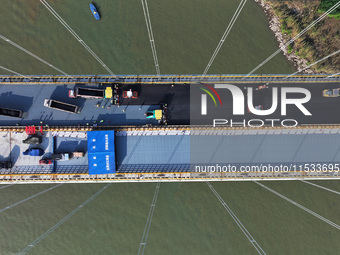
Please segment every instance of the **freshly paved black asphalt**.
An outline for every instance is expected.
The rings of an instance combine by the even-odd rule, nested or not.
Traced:
[[[245,115],[237,115],[233,116],[232,111],[232,94],[226,89],[216,89],[220,96],[223,104],[223,106],[219,106],[219,101],[216,107],[209,95],[207,98],[207,116],[201,116],[201,94],[206,93],[199,89],[191,89],[192,93],[191,98],[191,124],[207,124],[211,125],[213,119],[226,119],[240,122],[244,119],[247,121],[251,119],[281,119],[295,119],[300,124],[340,124],[340,97],[336,98],[332,98],[322,97],[322,90],[327,89],[340,88],[340,83],[309,83],[269,84],[269,88],[259,90],[255,90],[255,88],[264,83],[259,83],[255,84],[233,84],[240,87],[244,93],[245,99]],[[282,87],[298,87],[308,89],[311,93],[311,98],[309,102],[304,104],[305,107],[313,116],[306,116],[294,105],[287,105],[287,112],[286,116],[281,116],[281,96],[280,92]],[[277,109],[273,114],[266,116],[258,116],[247,112],[247,91],[245,87],[253,87],[254,91],[253,106],[262,105],[264,109],[269,109],[272,104],[272,87],[278,87],[278,104]],[[303,98],[304,94],[289,93],[287,97],[290,98]],[[194,85],[198,88],[203,88],[208,89],[203,85]],[[270,122],[266,122],[267,124],[271,124]]]

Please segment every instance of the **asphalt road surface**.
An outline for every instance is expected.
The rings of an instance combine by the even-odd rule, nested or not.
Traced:
[[[235,122],[247,121],[251,119],[277,119],[281,120],[288,119],[294,119],[300,124],[340,124],[340,97],[333,98],[323,97],[321,92],[325,89],[329,89],[340,88],[340,83],[309,83],[269,84],[266,89],[254,90],[259,86],[265,84],[260,83],[256,84],[234,84],[243,90],[244,98],[244,115],[233,115],[233,100],[231,92],[226,89],[216,89],[221,98],[222,106],[220,104],[215,94],[208,88],[203,85],[195,85],[196,89],[191,88],[191,112],[191,124],[204,124],[211,125],[214,119],[225,119],[229,121],[228,126],[231,118]],[[313,115],[307,116],[294,105],[287,105],[287,112],[285,116],[281,114],[281,91],[282,87],[293,87],[304,88],[310,91],[311,95],[311,99],[307,103],[303,104],[308,111]],[[272,102],[273,87],[278,87],[278,102],[276,111],[270,115],[264,116],[259,116],[248,112],[247,99],[247,87],[253,87],[253,106],[260,106],[265,110],[271,108]],[[206,93],[199,88],[207,89],[215,98],[217,105],[216,107],[209,95],[207,97],[207,116],[201,116],[201,95]],[[299,93],[288,93],[286,98],[304,98],[306,95]],[[266,124],[271,125],[272,121],[264,121]],[[294,122],[287,123],[287,125],[293,125]]]

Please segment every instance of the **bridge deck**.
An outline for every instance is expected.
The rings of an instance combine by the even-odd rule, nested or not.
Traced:
[[[151,110],[158,109],[160,103],[168,103],[168,124],[173,125],[206,124],[211,125],[214,114],[209,112],[209,122],[195,121],[200,117],[200,97],[196,100],[190,100],[191,94],[203,92],[193,85],[187,84],[148,84],[137,84],[121,85],[121,90],[136,89],[140,95],[138,99],[123,99],[120,107],[111,105],[109,99],[97,100],[81,98],[73,99],[68,97],[68,90],[74,88],[74,84],[53,85],[45,84],[16,84],[6,85],[2,84],[0,88],[0,107],[22,110],[26,113],[22,119],[0,116],[0,126],[31,125],[67,126],[103,125],[107,126],[132,125],[143,125],[147,124],[158,125],[158,121],[151,119],[146,119],[144,112]],[[340,98],[328,98],[322,97],[322,89],[340,88],[340,83],[277,83],[268,85],[280,88],[289,86],[306,88],[311,92],[312,98],[305,106],[311,112],[313,116],[306,116],[294,106],[288,105],[286,117],[280,115],[280,104],[275,112],[265,118],[274,119],[295,119],[301,124],[340,124],[340,118],[339,112],[340,106]],[[231,94],[223,91],[220,96],[227,108],[210,107],[218,118],[233,119],[237,121],[253,119],[259,117],[250,113],[237,118],[232,117],[232,99]],[[50,98],[79,106],[82,111],[78,114],[68,113],[44,107],[43,102],[45,98]],[[263,105],[263,109],[270,109],[272,102],[272,92],[270,88],[254,92],[254,105]],[[263,83],[251,84],[250,83],[236,84],[241,88],[251,86],[255,87]]]
[[[187,131],[183,132],[155,132],[151,131],[128,133],[121,132],[116,135],[115,144],[117,173],[137,173],[196,172],[200,173],[206,171],[206,166],[233,166],[236,172],[242,172],[242,166],[268,166],[284,166],[286,170],[293,172],[313,170],[312,164],[314,164],[314,170],[339,172],[340,162],[340,128],[331,130],[313,130],[316,132],[285,133],[266,132],[259,133],[248,131],[226,135],[208,134]],[[1,161],[11,161],[15,167],[11,169],[1,169],[0,174],[75,174],[88,173],[87,148],[86,132],[69,132],[49,132],[45,134],[42,145],[28,145],[21,142],[28,136],[24,133],[6,132],[0,132],[0,141],[2,145],[0,149]],[[81,151],[85,152],[85,157],[66,161],[58,161],[51,165],[39,165],[39,159],[44,158],[50,158],[52,153],[72,152]],[[45,150],[45,155],[39,157],[25,156],[21,153],[30,147],[38,147]],[[317,169],[319,163],[321,168]],[[309,164],[306,169],[305,164]]]
[[[169,114],[169,120],[168,124],[189,124],[189,93],[189,85],[183,86],[177,85],[173,87],[169,84],[160,86],[154,85],[123,85],[121,89],[137,88],[140,94],[139,99],[124,99],[120,107],[111,104],[109,99],[102,99],[102,100],[79,98],[74,99],[68,97],[68,90],[74,88],[75,84],[53,85],[11,85],[0,85],[0,107],[22,110],[24,112],[24,118],[20,119],[4,116],[0,116],[0,126],[19,125],[37,125],[64,126],[91,125],[95,124],[100,125],[143,125],[147,124],[158,125],[156,120],[145,118],[144,112],[160,108],[160,103],[164,103],[168,104]],[[78,114],[74,114],[48,108],[43,106],[43,103],[46,98],[51,98],[63,102],[79,106],[82,111]]]

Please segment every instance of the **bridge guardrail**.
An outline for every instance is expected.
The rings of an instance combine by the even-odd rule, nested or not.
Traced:
[[[199,75],[123,75],[116,76],[92,75],[77,75],[71,76],[49,75],[38,75],[16,76],[0,75],[0,83],[9,84],[23,83],[26,84],[48,84],[81,83],[93,84],[102,83],[152,83],[167,84],[190,83],[202,82],[213,83],[233,82],[236,83],[249,83],[264,82],[268,83],[289,82],[302,82],[306,83],[321,82],[340,82],[340,75],[336,75],[329,77],[333,74],[304,74],[287,77],[289,75],[281,74],[251,75],[250,76],[238,74],[222,74],[220,75],[207,75],[203,76]]]

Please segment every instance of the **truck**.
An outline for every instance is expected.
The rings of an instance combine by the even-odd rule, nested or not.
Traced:
[[[0,169],[4,169],[2,168],[7,169],[13,168],[12,167],[12,162],[10,161],[1,161],[0,164]]]
[[[100,99],[105,97],[105,90],[103,89],[84,88],[77,87],[77,88],[69,90],[69,97],[71,98],[75,98],[80,97],[87,98],[92,99],[90,98],[96,99]]]
[[[75,158],[84,157],[84,152],[70,152],[68,153],[64,153],[52,154],[51,159],[53,161],[65,161]]]
[[[79,111],[79,110],[78,106],[62,102],[51,99],[45,99],[44,104],[44,106],[50,108],[67,112],[74,113],[78,113]]]
[[[323,90],[322,95],[324,97],[339,97],[340,95],[340,88],[335,88],[337,89],[327,89]]]
[[[23,112],[19,110],[11,109],[0,107],[0,115],[12,117],[18,118],[22,118]]]

